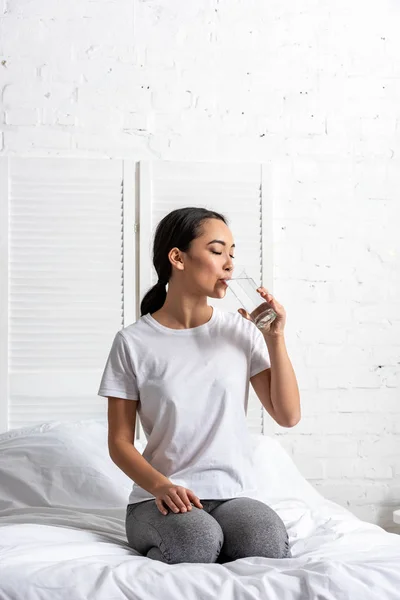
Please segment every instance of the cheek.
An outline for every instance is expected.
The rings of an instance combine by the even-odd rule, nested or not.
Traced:
[[[207,272],[207,274],[214,277],[215,276],[221,271],[221,267],[218,266],[217,261],[211,258],[211,259],[206,262],[205,268]],[[219,258],[221,257],[217,257],[215,258]]]
[[[217,262],[211,254],[210,256],[202,257],[198,258],[195,265],[200,271],[206,275],[213,275],[219,272]],[[215,258],[219,258],[217,255]]]

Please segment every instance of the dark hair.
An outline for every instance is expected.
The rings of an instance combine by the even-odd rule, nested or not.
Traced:
[[[214,211],[199,207],[186,207],[170,211],[158,224],[155,233],[153,248],[153,264],[159,279],[158,283],[149,290],[142,299],[140,306],[141,316],[159,310],[164,304],[166,299],[167,293],[165,288],[172,274],[172,266],[167,255],[172,248],[176,247],[183,252],[187,252],[193,239],[200,237],[202,233],[202,224],[204,220],[212,218],[220,219],[227,225],[227,219],[221,214]]]

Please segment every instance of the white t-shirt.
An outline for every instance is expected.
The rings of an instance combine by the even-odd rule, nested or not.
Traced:
[[[205,324],[189,329],[172,329],[161,324],[148,313],[116,334],[105,367],[98,394],[105,397],[111,396],[139,402],[137,409],[147,441],[143,456],[151,465],[175,484],[189,488],[201,499],[224,499],[251,495],[258,490],[252,463],[251,439],[246,420],[250,377],[270,367],[270,359],[266,343],[261,332],[254,324],[237,313],[222,311],[214,307],[211,319]],[[135,503],[155,497],[134,483],[128,503]]]

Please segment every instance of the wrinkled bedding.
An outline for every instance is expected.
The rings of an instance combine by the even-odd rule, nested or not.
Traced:
[[[132,483],[112,462],[108,455],[106,422],[80,421],[73,423],[55,422],[0,434],[0,600],[127,600],[172,599],[199,600],[232,599],[304,600],[310,598],[321,600],[398,600],[400,596],[400,536],[386,532],[378,526],[360,520],[347,510],[321,496],[303,477],[289,456],[276,439],[253,434],[254,461],[259,477],[259,498],[278,512],[288,529],[292,558],[281,560],[252,557],[223,564],[185,564],[169,565],[140,556],[127,545],[124,525],[125,509]],[[143,444],[137,443],[138,450],[143,451]]]

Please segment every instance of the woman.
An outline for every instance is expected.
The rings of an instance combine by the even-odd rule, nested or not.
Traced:
[[[108,398],[109,450],[111,458],[134,482],[126,513],[126,532],[129,545],[144,556],[171,564],[183,562],[226,562],[249,556],[284,558],[291,556],[286,528],[277,513],[257,498],[257,484],[251,461],[251,439],[246,424],[246,416],[249,381],[266,409],[280,425],[290,427],[300,419],[300,405],[296,379],[286,351],[283,335],[285,311],[264,288],[259,288],[260,302],[264,297],[278,314],[268,335],[261,333],[244,311],[232,314],[207,305],[207,297],[224,298],[227,286],[223,280],[232,276],[235,245],[225,217],[219,213],[202,208],[188,207],[172,211],[157,226],[154,242],[153,261],[159,280],[146,294],[141,303],[141,318],[116,334],[105,368],[98,394]],[[143,457],[133,445],[137,410],[147,439]]]

